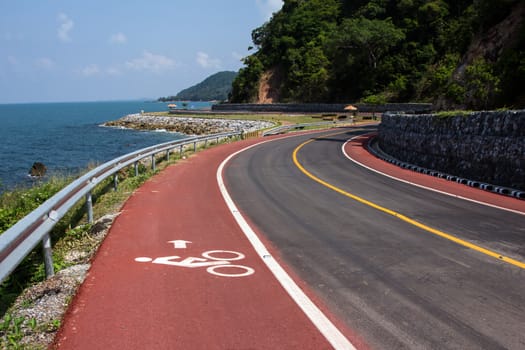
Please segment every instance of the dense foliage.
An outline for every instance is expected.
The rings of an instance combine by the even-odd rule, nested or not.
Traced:
[[[222,71],[224,72],[219,72],[205,79],[205,80],[198,84],[183,90],[179,92],[176,96],[162,97],[157,100],[161,102],[186,100],[197,101],[210,101],[215,100],[222,101],[227,99],[231,89],[232,83],[237,74],[236,72],[228,71]]]
[[[519,0],[284,0],[283,8],[266,23],[251,33],[256,52],[244,59],[244,66],[233,83],[231,102],[252,102],[257,101],[260,77],[269,72],[278,76],[272,88],[278,91],[280,102],[343,102],[359,100],[401,102],[412,100],[440,103],[444,107],[488,108],[498,106],[523,106],[525,98],[522,87],[525,82],[525,30],[522,16],[517,15],[517,24],[504,26],[499,23],[514,13],[523,14],[524,3]]]

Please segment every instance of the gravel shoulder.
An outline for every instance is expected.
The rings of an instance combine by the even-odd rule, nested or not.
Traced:
[[[52,277],[25,290],[17,299],[8,312],[13,319],[24,319],[15,335],[19,345],[24,349],[46,349],[52,342],[60,326],[60,322],[65,313],[70,302],[76,293],[77,289],[84,280],[91,265],[91,260],[107,233],[114,220],[119,214],[107,214],[94,223],[85,239],[89,240],[89,244],[83,246],[78,249],[72,249],[67,255],[65,262],[72,265],[58,272]],[[0,348],[13,349],[20,348],[10,344],[9,335],[0,333]],[[80,248],[90,246],[88,250]]]

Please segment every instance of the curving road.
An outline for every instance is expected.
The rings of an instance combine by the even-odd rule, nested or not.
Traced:
[[[519,264],[525,262],[525,215],[478,204],[427,190],[394,180],[359,166],[345,157],[342,151],[343,144],[352,137],[372,131],[374,127],[364,127],[284,138],[265,143],[241,153],[231,160],[224,172],[225,181],[233,199],[241,211],[277,250],[281,259],[307,284],[356,337],[373,349],[525,349],[525,268],[483,253],[483,249],[503,255]],[[478,251],[437,235],[429,230],[445,233],[482,250]],[[391,212],[381,211],[350,196],[369,201]],[[415,226],[414,222],[422,224],[426,229]],[[395,215],[409,218],[405,222]]]

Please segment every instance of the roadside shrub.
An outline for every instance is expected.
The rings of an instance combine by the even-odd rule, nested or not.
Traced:
[[[0,232],[4,232],[25,216],[35,209],[68,184],[72,179],[68,177],[53,177],[48,181],[40,183],[28,189],[16,189],[12,191],[6,192],[0,195]]]

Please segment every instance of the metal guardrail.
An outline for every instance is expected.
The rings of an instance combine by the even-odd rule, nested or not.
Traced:
[[[242,136],[242,132],[235,132],[231,133],[222,133],[199,137],[192,137],[160,144],[141,149],[114,159],[103,164],[81,176],[49,199],[10,228],[0,235],[0,283],[9,276],[12,272],[36,246],[39,242],[43,243],[45,270],[48,277],[54,275],[51,247],[51,241],[49,233],[59,220],[81,200],[85,199],[88,221],[93,223],[92,191],[95,187],[108,178],[113,175],[115,190],[118,183],[118,172],[122,169],[134,164],[136,176],[139,171],[139,163],[143,158],[151,157],[151,166],[154,171],[156,157],[160,152],[165,152],[168,161],[171,152],[178,148],[181,155],[185,150],[186,145],[193,146],[193,151],[197,151],[197,144],[203,143],[206,148],[208,141],[230,138]]]

